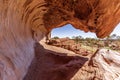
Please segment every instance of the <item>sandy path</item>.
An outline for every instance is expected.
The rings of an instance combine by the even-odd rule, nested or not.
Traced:
[[[75,55],[79,56],[80,55],[76,54],[73,52],[69,50],[63,48],[50,45],[45,44],[45,42],[44,41],[40,41],[40,43],[45,49],[56,52],[61,53],[67,54],[68,56],[72,55],[75,56]]]

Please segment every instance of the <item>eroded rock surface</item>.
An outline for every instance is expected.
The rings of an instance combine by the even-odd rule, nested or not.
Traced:
[[[85,31],[91,31],[96,33],[98,37],[104,37],[110,34],[114,27],[119,23],[120,19],[119,17],[120,13],[120,0],[114,0],[110,1],[106,0],[0,0],[0,72],[1,74],[0,79],[3,80],[22,80],[25,75],[27,72],[32,60],[33,60],[34,56],[34,43],[40,40],[54,28],[56,27],[60,27],[68,23],[72,24],[74,27]]]
[[[96,63],[99,67],[99,70],[101,70],[103,74],[104,78],[103,76],[103,80],[119,80],[120,78],[120,71],[119,73],[120,67],[120,53],[106,49],[103,49],[99,50],[95,55],[93,59],[92,57],[93,61],[93,67]]]
[[[51,30],[52,29],[56,27],[59,27],[65,25],[67,23],[68,23],[72,24],[75,28],[83,30],[87,32],[88,31],[94,32],[96,33],[98,37],[104,37],[110,34],[115,27],[120,21],[120,18],[117,17],[120,15],[120,0],[113,1],[101,0],[64,0],[66,1],[58,0],[57,1],[51,0],[46,0],[48,4],[52,4],[51,5],[47,5],[50,7],[44,17],[45,20],[44,21],[47,29]],[[64,6],[64,10],[63,8]],[[52,13],[53,12],[55,13]]]
[[[71,80],[119,80],[120,78],[120,72],[119,74],[120,67],[119,69],[120,65],[119,58],[120,57],[120,53],[106,49],[101,49],[99,50],[92,56],[88,62],[89,63],[86,63],[81,69],[80,68],[76,74]]]
[[[50,47],[47,49],[43,47],[44,45],[43,46],[38,43],[37,42],[35,49],[35,51],[36,55],[34,60],[33,61],[33,65],[31,65],[29,70],[28,73],[24,79],[25,80],[71,80],[71,79],[81,67],[85,64],[88,59],[88,58],[77,56],[79,55],[73,55],[73,54],[68,56],[68,54],[67,56],[68,51],[61,48],[62,49],[57,48],[53,47],[52,49],[56,50],[54,51],[48,49],[52,47]],[[55,52],[59,50],[56,49],[59,49],[60,52]],[[64,53],[61,52],[65,51],[64,52]],[[42,53],[41,51],[42,49]]]
[[[98,49],[95,54],[90,57],[92,58],[82,57],[81,56],[74,54],[72,54],[68,56],[67,53],[70,53],[67,51],[63,51],[64,49],[52,46],[52,49],[49,45],[49,48],[48,46],[44,44],[40,45],[41,44],[37,43],[35,50],[36,55],[32,65],[31,66],[28,72],[28,73],[24,79],[25,80],[119,80],[120,78],[120,72],[119,74],[120,66],[120,60],[119,62],[120,53],[106,49]],[[58,48],[60,50],[61,52],[58,52]],[[53,48],[54,50],[53,52],[52,50]],[[47,47],[42,47],[45,46]],[[42,53],[41,51],[42,49]],[[50,49],[51,48],[51,51]],[[62,53],[63,52],[65,53]]]

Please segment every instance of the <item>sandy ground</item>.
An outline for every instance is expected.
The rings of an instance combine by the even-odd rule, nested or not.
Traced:
[[[82,57],[81,57],[73,52],[69,51],[65,49],[56,47],[54,46],[47,45],[43,42],[45,41],[41,41],[39,45],[39,43],[36,43],[35,52],[35,58],[32,63],[29,69],[28,73],[24,79],[25,80],[71,80],[74,75],[75,77],[75,75],[78,71],[86,62],[87,60],[88,62],[88,58]]]
[[[45,44],[45,42],[44,41],[40,41],[40,43],[45,49],[59,53],[63,53],[68,55],[69,56],[73,56],[71,55],[76,56],[74,55],[78,56],[76,55],[80,56],[79,55],[69,50],[59,47],[57,47],[50,45]]]

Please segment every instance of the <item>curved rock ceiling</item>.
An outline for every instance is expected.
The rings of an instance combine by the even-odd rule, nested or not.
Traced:
[[[120,16],[119,18],[120,12],[120,0],[106,1],[108,0],[68,0],[62,1],[64,0],[16,0],[1,0],[0,9],[1,13],[0,17],[1,17],[0,21],[3,22],[1,25],[2,26],[6,19],[10,22],[9,20],[13,20],[11,22],[15,20],[20,24],[22,24],[29,27],[33,33],[34,34],[38,34],[39,37],[40,32],[46,33],[50,31],[54,28],[56,27],[60,27],[66,24],[71,24],[76,28],[83,30],[86,32],[89,31],[94,32],[96,33],[98,37],[102,38],[110,34],[118,23],[120,22]],[[9,25],[6,26],[10,26],[10,23]]]
[[[69,23],[73,25],[74,27],[85,31],[85,32],[89,31],[94,32],[98,35],[97,36],[102,38],[110,34],[115,27],[120,21],[120,0],[70,0],[0,0],[0,72],[2,76],[0,76],[0,80],[22,80],[26,73],[29,66],[31,62],[34,57],[34,44],[35,42],[40,40],[54,28],[63,26],[64,25]]]
[[[67,24],[65,23],[69,23],[71,24],[76,28],[83,30],[87,32],[88,31],[94,32],[96,33],[98,37],[102,38],[110,34],[118,23],[120,22],[120,16],[119,18],[120,12],[120,0],[113,1],[101,0],[64,0],[66,1],[58,0],[57,1],[51,0],[45,0],[49,3],[47,4],[51,4],[52,5],[47,5],[50,7],[44,17],[45,26],[47,29],[47,30],[52,28],[61,26]]]

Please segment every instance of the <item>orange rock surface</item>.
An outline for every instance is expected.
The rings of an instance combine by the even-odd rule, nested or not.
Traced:
[[[0,80],[23,80],[24,76],[25,76],[32,61],[35,57],[34,50],[35,42],[37,42],[50,32],[53,28],[60,27],[66,24],[72,24],[75,28],[83,30],[87,32],[88,31],[94,32],[98,35],[97,36],[102,38],[110,34],[117,24],[119,23],[120,19],[119,14],[120,16],[120,0],[110,0],[112,1],[104,0],[0,0],[0,74],[1,72]]]

